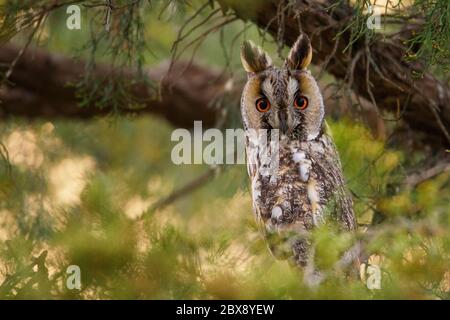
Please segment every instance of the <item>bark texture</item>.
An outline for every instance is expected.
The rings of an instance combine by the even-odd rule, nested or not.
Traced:
[[[87,118],[106,115],[112,111],[113,106],[107,105],[100,109],[94,106],[79,106],[80,101],[76,89],[72,84],[77,82],[84,74],[84,62],[39,50],[30,49],[21,58],[13,70],[7,85],[3,86],[0,91],[0,117],[17,116],[32,118],[40,117],[45,118]],[[110,77],[124,77],[132,83],[130,89],[132,94],[144,107],[139,109],[127,109],[126,104],[118,110],[122,113],[149,113],[162,116],[175,126],[184,127],[191,127],[194,120],[202,120],[204,126],[215,126],[217,110],[211,107],[211,103],[225,92],[226,78],[220,76],[220,72],[193,64],[191,65],[181,62],[174,65],[171,72],[167,75],[169,64],[165,62],[147,70],[148,79],[160,83],[160,90],[155,90],[143,81],[135,81],[139,77],[133,70],[124,70],[120,73],[106,65],[98,65],[92,73],[93,80],[102,81]],[[10,45],[0,48],[0,65],[6,68],[15,58],[19,52],[19,48]],[[101,95],[94,99],[101,99]]]

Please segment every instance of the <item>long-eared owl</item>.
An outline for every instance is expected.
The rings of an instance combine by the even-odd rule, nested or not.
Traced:
[[[351,198],[346,189],[339,157],[324,119],[324,102],[317,83],[307,68],[312,58],[312,48],[308,37],[302,33],[293,45],[282,68],[275,67],[268,54],[250,41],[244,42],[241,51],[241,60],[248,77],[241,99],[241,110],[245,132],[252,131],[253,137],[247,134],[246,147],[249,176],[251,180],[254,211],[266,237],[270,250],[276,257],[289,259],[304,270],[314,268],[311,257],[315,248],[310,239],[311,230],[329,221],[335,221],[342,231],[353,231],[356,227]],[[268,149],[274,152],[277,147],[277,165],[268,170],[272,156],[264,161],[261,156],[261,149]],[[274,137],[271,131],[278,131],[278,144],[272,144]],[[262,140],[263,133],[267,136]]]

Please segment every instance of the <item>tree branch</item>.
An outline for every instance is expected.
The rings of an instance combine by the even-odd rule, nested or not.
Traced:
[[[404,182],[405,187],[409,189],[415,188],[418,185],[429,179],[433,178],[438,175],[445,172],[450,171],[450,162],[449,158],[439,162],[427,168],[420,168],[419,172],[411,174],[407,176]]]
[[[28,49],[17,62],[9,78],[10,84],[0,87],[0,117],[17,116],[32,118],[40,117],[45,118],[89,118],[97,116],[107,115],[113,111],[113,106],[108,105],[101,108],[91,105],[80,107],[75,86],[70,84],[77,83],[85,73],[84,61],[75,61],[69,58],[39,50]],[[220,72],[193,64],[188,64],[180,61],[173,66],[171,73],[166,75],[170,63],[166,62],[147,70],[148,80],[161,83],[159,92],[153,89],[144,81],[136,81],[140,78],[137,73],[131,70],[116,70],[106,65],[98,65],[92,73],[92,78],[96,81],[103,81],[112,77],[123,77],[131,83],[130,94],[138,99],[144,107],[137,109],[130,109],[126,104],[119,108],[119,112],[125,114],[142,114],[149,113],[162,116],[175,126],[182,127],[191,127],[194,120],[202,120],[204,127],[215,126],[218,110],[212,108],[211,103],[225,92],[225,86],[228,79],[222,76]],[[0,71],[6,71],[8,66],[20,53],[20,49],[12,45],[8,45],[0,48]],[[100,96],[91,100],[101,100]]]
[[[411,78],[411,71],[420,69],[420,65],[405,62],[406,47],[402,44],[408,32],[400,32],[394,37],[384,41],[383,36],[377,36],[369,44],[365,36],[353,43],[349,49],[344,50],[349,44],[351,37],[350,27],[343,31],[355,14],[352,8],[343,1],[338,5],[332,0],[313,1],[307,0],[286,1],[282,0],[267,0],[249,3],[241,1],[216,0],[224,10],[232,9],[239,18],[252,21],[285,44],[292,45],[299,34],[299,28],[310,36],[314,50],[313,63],[318,64],[325,63],[326,70],[338,79],[346,79],[350,67],[354,64],[351,75],[359,78],[351,84],[355,93],[373,102],[383,110],[395,114],[400,105],[402,118],[412,130],[424,133],[427,143],[439,146],[450,146],[449,132],[450,128],[450,87],[428,72],[418,79]],[[283,1],[283,19],[272,19],[279,14],[278,9]],[[354,63],[354,59],[363,52],[358,63]],[[334,5],[332,10],[326,9]],[[370,45],[370,50],[365,49]]]

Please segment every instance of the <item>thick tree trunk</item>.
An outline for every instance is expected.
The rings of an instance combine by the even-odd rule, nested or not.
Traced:
[[[410,72],[417,67],[405,62],[404,57],[406,49],[402,44],[404,39],[401,33],[385,42],[381,36],[367,46],[364,37],[353,44],[351,49],[343,53],[350,40],[350,29],[337,36],[355,15],[353,9],[343,2],[331,11],[326,9],[337,2],[332,0],[313,1],[307,0],[288,1],[284,0],[266,0],[249,3],[244,1],[216,0],[225,10],[232,9],[240,19],[250,20],[288,45],[292,45],[299,34],[299,26],[311,39],[314,50],[313,64],[326,64],[324,68],[338,79],[347,79],[355,93],[371,101],[375,100],[379,109],[392,112],[391,118],[398,116],[402,118],[412,130],[419,131],[424,134],[428,143],[443,146],[450,146],[450,103],[450,87],[428,73],[420,78],[413,80]]]
[[[84,65],[82,61],[78,61],[43,51],[30,49],[20,58],[9,79],[9,84],[2,87],[0,91],[0,117],[11,116],[53,118],[63,117],[78,118],[88,118],[105,115],[112,111],[113,106],[107,105],[102,108],[94,106],[79,106],[80,99],[76,96],[76,87],[70,85],[80,80],[84,73]],[[191,127],[194,120],[202,120],[205,127],[215,125],[217,110],[211,107],[211,102],[224,93],[227,78],[220,77],[220,72],[204,68],[194,64],[189,66],[185,63],[179,62],[173,66],[170,76],[166,76],[169,66],[168,62],[147,70],[149,80],[157,82],[161,81],[161,87],[159,91],[152,89],[143,81],[135,81],[139,78],[136,73],[130,70],[124,70],[120,73],[106,65],[99,65],[93,72],[92,76],[95,81],[102,81],[109,77],[124,77],[133,81],[131,92],[144,106],[139,109],[127,109],[126,104],[118,111],[122,113],[150,113],[162,116],[175,126],[186,127]],[[5,69],[19,53],[19,48],[10,45],[0,48],[0,63]]]

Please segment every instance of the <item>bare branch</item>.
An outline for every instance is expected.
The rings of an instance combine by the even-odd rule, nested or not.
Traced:
[[[428,168],[421,168],[419,172],[407,176],[404,182],[405,187],[409,189],[413,189],[418,185],[443,173],[450,171],[450,160],[448,159],[439,162]]]

